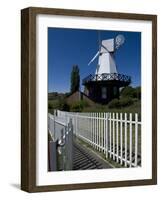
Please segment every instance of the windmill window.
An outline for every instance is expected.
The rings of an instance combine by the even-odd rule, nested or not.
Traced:
[[[117,88],[116,85],[113,89],[113,93],[115,97],[117,94]]]
[[[106,99],[107,97],[107,88],[106,87],[102,87],[102,99]]]

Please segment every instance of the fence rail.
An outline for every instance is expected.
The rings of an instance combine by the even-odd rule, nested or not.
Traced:
[[[106,158],[109,158],[122,165],[126,167],[136,167],[141,165],[141,123],[138,119],[138,114],[116,113],[84,113],[66,112],[57,110],[56,112],[57,120],[63,121],[64,123],[68,123],[70,118],[72,119],[73,125],[73,133],[79,138],[80,138],[92,146],[96,150],[103,153]]]

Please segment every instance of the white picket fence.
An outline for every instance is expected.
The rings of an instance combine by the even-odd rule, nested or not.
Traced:
[[[48,116],[48,130],[50,134],[54,141],[55,140],[60,140],[62,132],[63,131],[64,133],[67,126],[67,122],[64,117],[60,117],[62,118],[55,116],[57,115],[53,115],[49,113]]]
[[[66,124],[72,118],[73,128],[74,134],[89,144],[95,149],[104,154],[106,158],[109,158],[126,167],[136,167],[141,165],[141,123],[138,119],[138,113],[132,115],[132,113],[129,114],[125,113],[84,113],[66,112],[57,110],[56,113],[57,117],[57,121],[62,121]]]

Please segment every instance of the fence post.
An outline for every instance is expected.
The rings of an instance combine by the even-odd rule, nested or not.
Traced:
[[[125,120],[124,118],[125,124],[125,140],[124,138],[125,142],[125,167],[127,167],[127,113],[125,113]]]
[[[130,149],[129,153],[130,167],[132,166],[132,113],[130,113],[130,135],[129,140],[130,138],[129,145],[130,145],[129,149]]]
[[[57,150],[57,142],[59,141],[55,140],[57,141],[49,141],[49,170],[52,171],[57,171],[58,169],[58,157],[57,153],[58,155]]]
[[[94,139],[94,113],[92,113],[92,137],[93,139],[92,140],[93,148],[95,148]]]
[[[97,149],[96,140],[96,113],[94,113],[94,141],[95,149]]]
[[[73,127],[72,120],[71,117],[67,127],[66,140],[66,145],[65,143],[66,147],[66,170],[72,170],[73,168]]]
[[[98,124],[99,122],[98,127],[99,125],[98,130],[98,135],[99,139],[98,137],[99,145],[99,151],[101,151],[101,122],[100,117],[101,119],[101,113],[98,113],[98,120],[99,120]]]
[[[116,150],[117,154],[116,152],[117,156],[117,163],[119,160],[119,154],[118,156],[119,150],[119,146],[118,133],[118,113],[116,113]]]
[[[92,113],[89,113],[90,120],[89,118],[90,124],[90,138],[89,136],[91,143],[91,147],[93,144],[93,138],[92,125],[93,125],[92,122]]]
[[[54,120],[53,124],[54,128],[53,126],[53,130],[54,134],[53,132],[53,137],[56,138],[56,133],[55,122],[55,118],[56,116],[54,114],[53,119]]]
[[[110,141],[110,159],[112,157],[112,153],[111,142],[111,130],[112,132],[111,123],[111,112],[110,115],[109,124],[110,122],[109,126],[110,124],[109,129],[109,134],[110,132],[109,136],[110,134],[110,139],[109,137]]]
[[[137,162],[138,150],[138,115],[136,112],[135,117],[135,168],[137,166]]]
[[[58,149],[59,155],[59,164],[60,170],[65,170],[66,167],[65,166],[66,159],[65,154],[65,139],[66,139],[63,127],[61,130],[61,136],[58,142],[58,146],[59,150]]]
[[[113,113],[113,120],[112,118],[113,126],[113,159],[115,159],[115,113]]]
[[[121,159],[120,163],[122,166],[123,158],[123,140],[122,135],[123,137],[122,132],[122,113],[120,113],[120,144],[121,146],[120,149],[121,147],[120,154]]]
[[[103,123],[104,119],[104,114],[102,113],[100,113],[100,118],[101,116],[100,121],[100,145],[102,153],[103,151],[103,141],[104,131],[104,127]]]
[[[96,127],[97,131],[96,135],[97,133],[97,150],[99,150],[99,133],[98,135],[99,131],[99,117],[98,113],[96,113],[97,117],[97,126]]]
[[[102,136],[103,140],[102,139],[103,147],[103,151],[105,155],[106,153],[105,146],[106,148],[105,144],[106,138],[106,113],[103,113],[103,138]]]
[[[105,139],[105,146],[106,154],[106,158],[108,158],[108,137],[109,133],[108,128],[108,119],[109,113],[106,113],[105,116],[106,121],[105,122],[105,132],[106,130],[105,134],[106,138]]]

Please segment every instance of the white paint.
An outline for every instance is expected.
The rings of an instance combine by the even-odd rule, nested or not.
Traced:
[[[125,119],[124,117],[125,121],[124,131],[125,145],[125,167],[127,167],[127,113],[125,113],[124,115]]]
[[[107,52],[103,52],[100,56],[99,54],[98,65],[95,73],[96,75],[99,74],[106,74],[113,73],[117,73],[116,64],[112,54],[106,51]]]
[[[138,145],[138,116],[136,112],[135,117],[135,166],[137,166],[137,159]]]
[[[115,50],[115,40],[113,39],[105,39],[107,40],[102,40],[100,44],[99,50],[96,54],[91,60],[88,65],[90,65],[98,56],[98,64],[96,68],[95,74],[97,75],[98,74],[102,74],[117,73],[117,71],[115,61],[113,57],[113,54]]]
[[[115,49],[113,48],[115,48],[114,39],[109,39],[105,40],[102,40],[101,45],[101,47],[98,60],[98,64],[95,74],[102,74],[107,73],[105,74],[113,73],[117,73],[116,65],[114,60],[113,55],[112,55]]]

